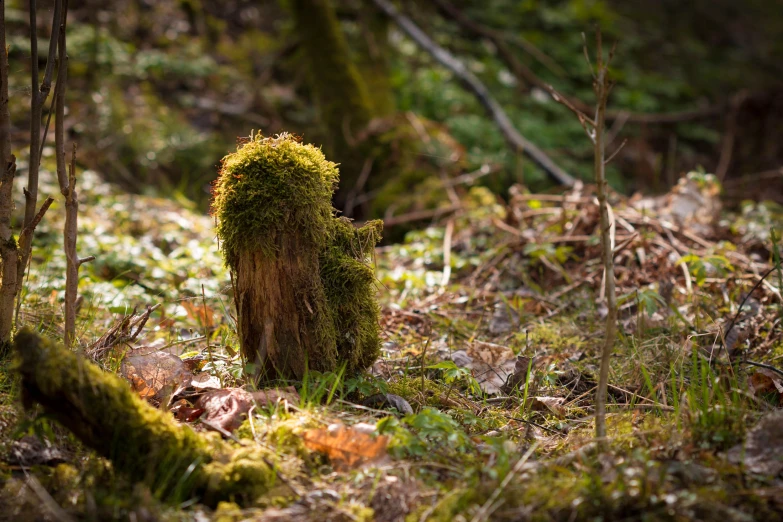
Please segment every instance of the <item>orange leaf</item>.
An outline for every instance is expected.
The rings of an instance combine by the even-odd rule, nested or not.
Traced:
[[[340,424],[332,424],[326,429],[310,430],[304,433],[303,438],[306,448],[326,454],[329,458],[334,468],[342,471],[362,466],[381,459],[386,456],[386,450],[388,443],[388,436],[375,436],[366,431],[374,430],[374,426],[369,425],[348,427]]]

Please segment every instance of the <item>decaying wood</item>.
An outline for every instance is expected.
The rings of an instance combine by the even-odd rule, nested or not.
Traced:
[[[33,402],[40,404],[49,415],[68,429],[87,446],[112,461],[114,469],[134,481],[144,482],[165,499],[181,500],[195,497],[205,504],[215,506],[220,500],[239,499],[254,500],[275,481],[275,472],[268,463],[274,457],[258,446],[232,448],[215,435],[199,435],[188,426],[178,424],[169,413],[153,408],[131,391],[126,382],[115,375],[107,373],[69,350],[24,328],[15,338],[15,349],[18,355],[23,397],[27,407]]]
[[[266,258],[261,252],[248,252],[240,256],[236,269],[236,290],[238,298],[238,322],[243,325],[258,325],[253,328],[240,328],[242,346],[248,360],[260,362],[264,367],[258,368],[260,374],[274,378],[278,376],[303,376],[308,363],[306,354],[319,352],[318,341],[313,335],[315,309],[309,317],[299,312],[298,301],[308,298],[301,290],[318,270],[318,255],[313,252],[307,253],[296,238],[286,238],[281,246],[280,255],[275,259]],[[330,364],[325,359],[309,361],[310,368],[322,370]]]

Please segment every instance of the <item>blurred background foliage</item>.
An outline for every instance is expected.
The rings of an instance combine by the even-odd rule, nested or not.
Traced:
[[[66,126],[70,139],[79,145],[78,162],[130,191],[162,194],[195,201],[204,211],[221,158],[254,129],[268,135],[288,130],[326,148],[329,157],[342,164],[343,187],[336,204],[357,218],[389,215],[447,205],[447,179],[485,168],[478,182],[502,197],[515,182],[539,191],[553,187],[542,171],[508,147],[499,131],[469,91],[381,15],[371,0],[229,0],[211,3],[205,0],[69,0],[69,84]],[[617,191],[664,191],[683,173],[699,167],[720,175],[730,201],[762,197],[783,200],[783,187],[757,182],[757,175],[783,165],[783,14],[776,2],[717,0],[435,0],[428,2],[400,0],[395,5],[438,43],[459,57],[487,86],[519,131],[575,177],[591,178],[592,148],[576,118],[536,83],[544,82],[590,106],[593,101],[590,73],[583,54],[583,32],[591,44],[594,25],[599,24],[607,40],[618,42],[613,72],[617,82],[610,101],[610,153],[628,139],[608,172]],[[25,157],[29,95],[29,25],[27,1],[7,1],[12,121],[18,157]],[[45,58],[53,1],[38,1],[41,64]],[[463,19],[485,31],[484,38],[459,20]],[[524,72],[520,76],[504,53]]]

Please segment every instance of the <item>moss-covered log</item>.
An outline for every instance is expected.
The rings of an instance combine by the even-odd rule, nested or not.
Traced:
[[[306,368],[332,372],[342,365],[351,373],[370,365],[379,353],[378,308],[373,271],[367,262],[380,238],[382,223],[374,220],[358,230],[348,220],[335,218],[330,199],[338,180],[338,170],[315,146],[302,144],[288,134],[273,138],[254,137],[225,158],[214,191],[213,210],[218,220],[217,231],[226,262],[232,270],[242,352],[248,362],[256,364],[259,378],[303,378]]]
[[[264,450],[258,447],[233,448],[222,442],[217,434],[199,435],[188,426],[177,424],[169,414],[153,408],[131,392],[128,384],[52,341],[23,329],[14,340],[22,382],[23,397],[28,405],[32,401],[41,404],[46,412],[69,430],[87,446],[112,461],[115,470],[134,481],[146,483],[160,499],[179,501],[195,496],[208,505],[213,505],[222,500],[253,501],[274,483],[275,473],[266,463]]]

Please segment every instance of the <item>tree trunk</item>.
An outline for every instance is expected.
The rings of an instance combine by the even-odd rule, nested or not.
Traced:
[[[301,40],[308,68],[311,88],[319,110],[321,120],[327,134],[324,144],[329,155],[341,165],[342,182],[335,195],[335,205],[342,209],[348,195],[355,187],[370,147],[365,144],[357,143],[356,137],[364,130],[374,115],[370,96],[368,89],[350,55],[349,49],[332,6],[329,0],[292,0],[291,4],[297,33]]]
[[[329,329],[319,335],[318,321],[323,319],[323,295],[306,295],[318,286],[310,283],[319,272],[318,255],[303,245],[301,240],[293,236],[283,238],[276,257],[265,256],[261,251],[248,250],[241,254],[235,267],[237,300],[242,349],[246,360],[259,365],[257,369],[260,375],[270,379],[294,376],[300,379],[307,368],[322,371],[333,370],[336,365],[335,340]],[[319,312],[301,309],[313,308],[315,302]]]

